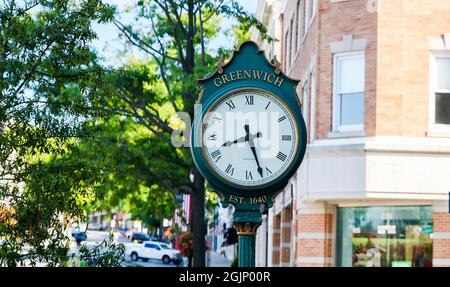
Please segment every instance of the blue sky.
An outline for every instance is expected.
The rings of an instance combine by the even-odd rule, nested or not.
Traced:
[[[127,58],[119,55],[120,50],[124,48],[124,42],[119,39],[119,33],[116,27],[111,23],[107,24],[95,24],[94,28],[97,34],[98,38],[94,43],[94,46],[104,60],[105,64],[114,66],[126,63]],[[129,1],[117,0],[105,0],[104,2],[115,5],[117,6],[118,16],[121,21],[125,24],[133,23],[133,13],[125,13],[126,9],[131,7],[138,1],[134,0]],[[232,40],[227,38],[225,35],[220,35],[216,40],[211,43],[211,48],[217,48],[222,46],[229,47],[232,45]],[[239,2],[248,12],[255,13],[258,0],[245,0]],[[133,57],[140,58],[147,57],[144,54],[132,48],[131,53]],[[225,20],[223,26],[225,29],[230,27],[234,23],[230,20]]]

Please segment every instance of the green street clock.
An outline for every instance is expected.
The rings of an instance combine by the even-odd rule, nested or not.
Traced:
[[[266,189],[273,182],[285,173],[294,162],[295,156],[298,151],[298,125],[294,116],[285,102],[274,94],[253,88],[235,91],[221,98],[208,111],[210,116],[206,118],[203,128],[202,142],[203,146],[203,155],[208,165],[221,179],[227,183],[253,192],[257,190],[264,192],[264,185]],[[270,117],[272,113],[278,116],[270,124]],[[265,128],[260,121],[261,116],[268,115],[264,120]],[[267,142],[266,147],[262,143],[265,138]],[[234,121],[227,120],[230,116]]]
[[[255,210],[263,203],[270,207],[276,193],[283,189],[298,168],[304,156],[306,145],[306,131],[298,97],[295,91],[298,81],[288,77],[281,72],[278,63],[270,63],[254,42],[244,42],[234,54],[231,60],[226,64],[220,64],[217,70],[199,81],[202,91],[191,135],[193,158],[201,173],[220,196],[224,206],[230,203],[234,205],[255,205]]]
[[[283,74],[277,61],[269,62],[255,43],[249,41],[243,43],[226,64],[220,63],[215,72],[198,81],[203,89],[196,109],[191,138],[191,150],[195,164],[210,185],[219,196],[223,207],[231,204],[235,207],[234,224],[237,228],[240,240],[247,236],[247,241],[241,243],[254,252],[254,233],[262,220],[260,210],[261,206],[268,208],[272,206],[275,195],[285,187],[300,165],[305,154],[307,137],[305,125],[301,112],[301,107],[295,90],[299,82]],[[240,254],[240,266],[252,266],[254,261],[253,255],[245,256]],[[253,258],[252,261],[245,261],[244,257]],[[244,253],[247,248],[240,248]]]

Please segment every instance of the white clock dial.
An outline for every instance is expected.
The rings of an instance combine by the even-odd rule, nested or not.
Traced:
[[[203,153],[211,167],[224,179],[235,184],[243,186],[257,186],[273,181],[288,168],[295,156],[298,138],[298,133],[294,119],[287,106],[276,96],[257,90],[248,90],[235,93],[225,97],[211,107],[204,120],[202,141],[203,145]]]

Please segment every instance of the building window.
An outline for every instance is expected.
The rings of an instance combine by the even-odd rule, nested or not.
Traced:
[[[307,125],[308,117],[308,82],[307,84],[306,82],[302,88],[302,114],[305,121],[306,126],[309,126]]]
[[[301,20],[300,13],[301,13],[300,8],[300,0],[297,1],[296,16],[296,26],[295,47],[295,51],[297,52],[300,46],[299,39],[300,37],[299,32]]]
[[[431,206],[375,206],[371,207],[354,207],[338,208],[337,235],[337,265],[343,267],[432,267],[432,259],[433,217]]]
[[[294,19],[292,18],[290,22],[290,30],[289,47],[289,54],[290,61],[289,66],[291,66],[294,59],[293,56],[293,39]]]
[[[310,23],[312,22],[314,18],[317,14],[318,6],[318,0],[312,0],[312,6],[311,10],[312,8]]]
[[[310,83],[310,100],[311,98],[310,105],[310,124],[309,122],[310,127],[309,131],[310,143],[314,142],[315,138],[315,112],[316,92],[316,81],[315,76],[312,72],[309,79],[311,79]]]
[[[363,52],[358,52],[356,53],[337,54],[334,56],[333,103],[333,131],[338,132],[345,132],[362,131],[364,127],[364,101],[365,79],[365,61]]]
[[[450,132],[450,57],[450,53],[437,55],[432,56],[430,65],[431,69],[431,79],[430,114],[430,122],[434,131],[445,131]]]
[[[309,23],[311,18],[311,0],[305,0],[304,11],[304,30],[303,37],[306,37],[307,32],[309,27]]]
[[[286,70],[288,68],[288,64],[290,60],[288,57],[289,53],[288,55],[288,43],[289,35],[289,31],[287,31],[285,35],[285,41],[284,45],[285,49],[284,54],[284,66]]]

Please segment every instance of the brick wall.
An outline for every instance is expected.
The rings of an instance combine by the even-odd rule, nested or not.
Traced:
[[[281,214],[277,214],[279,215],[274,216],[273,220],[272,245],[272,266],[279,266],[281,261],[280,250],[280,245],[281,241],[280,234],[281,218]]]
[[[430,48],[428,42],[428,38],[441,38],[444,33],[450,32],[450,0],[390,0],[380,2],[378,21],[378,49],[377,96],[376,131],[377,135],[389,136],[394,135],[422,137],[426,135],[428,127],[429,89],[429,62]]]
[[[297,225],[298,226],[297,254],[297,266],[300,267],[323,266],[331,266],[332,250],[332,225],[333,215],[326,213],[319,213],[317,214],[299,214]]]
[[[365,135],[370,136],[375,135],[376,123],[375,119],[376,111],[376,73],[377,21],[377,14],[368,12],[366,1],[344,1],[331,3],[333,2],[329,0],[320,1],[321,5],[319,11],[320,27],[319,52],[318,59],[318,67],[319,75],[318,82],[316,132],[317,138],[322,139],[328,138],[328,134],[332,128],[332,110],[333,88],[333,55],[329,44],[333,42],[341,41],[344,35],[353,35],[353,39],[367,39],[367,45],[365,51],[366,64],[365,97]]]
[[[333,92],[333,55],[330,43],[342,41],[345,36],[351,35],[353,40],[367,39],[365,50],[365,108],[364,135],[368,137],[373,136],[396,136],[421,137],[428,136],[429,84],[429,74],[430,38],[440,39],[444,33],[450,33],[450,0],[378,0],[378,12],[368,8],[367,1],[361,0],[319,0],[318,12],[312,23],[306,36],[301,39],[298,50],[292,51],[293,63],[284,65],[283,69],[289,76],[304,81],[296,90],[308,116],[315,110],[315,139],[327,139],[332,130]],[[300,210],[296,225],[298,229],[296,247],[298,266],[322,266],[331,265],[332,251],[332,241],[329,236],[332,229],[332,215],[324,213],[302,214]],[[434,226],[437,236],[433,241],[433,265],[450,266],[450,225],[448,212],[434,212]],[[297,0],[287,0],[287,4],[282,9],[282,37],[290,28],[291,18],[296,24]],[[308,95],[311,96],[311,88],[316,90],[315,106],[311,107],[311,98],[303,102],[302,85],[308,81]],[[278,249],[278,257],[272,261],[280,264],[283,256],[282,251]],[[316,76],[317,87],[311,87],[311,73]],[[286,39],[281,37],[281,51],[285,52]],[[310,118],[306,117],[305,121],[310,137]],[[282,234],[278,236],[277,246],[282,240]]]
[[[450,267],[450,214],[447,212],[435,212],[433,215],[434,237],[433,240],[433,266],[438,267]]]
[[[283,208],[282,212],[281,235],[281,242],[280,246],[281,254],[281,266],[288,266],[290,265],[291,257],[291,241],[292,235],[291,231],[292,221],[292,209],[290,206],[288,207]]]

